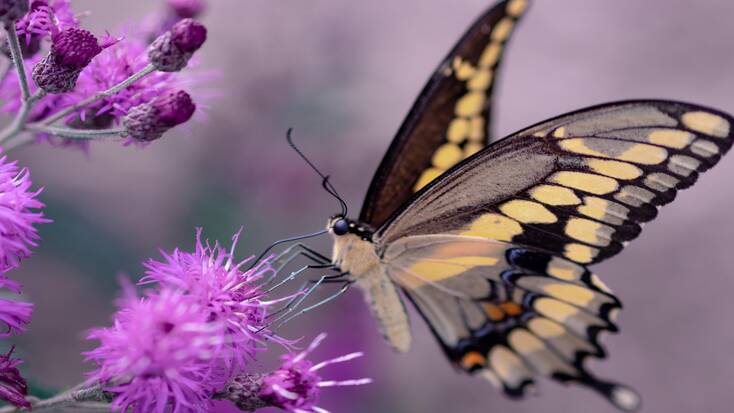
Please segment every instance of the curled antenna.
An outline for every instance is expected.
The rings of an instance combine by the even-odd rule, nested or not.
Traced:
[[[329,176],[322,173],[304,154],[294,143],[292,139],[292,132],[293,128],[289,128],[286,137],[289,144],[296,153],[319,175],[323,179],[322,183],[322,187],[339,202],[341,210],[341,216],[346,216],[348,210],[346,202],[341,197],[329,180]]]

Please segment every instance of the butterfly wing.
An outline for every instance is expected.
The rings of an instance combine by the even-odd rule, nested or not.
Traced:
[[[596,378],[584,366],[585,359],[590,356],[603,358],[606,354],[597,339],[600,332],[617,330],[612,318],[621,305],[616,297],[593,275],[585,267],[540,251],[480,237],[456,235],[423,235],[405,237],[388,246],[383,257],[389,276],[401,286],[431,327],[448,357],[456,366],[468,372],[486,377],[510,396],[521,397],[532,385],[536,376],[549,377],[562,382],[576,382],[596,390],[621,409],[634,411],[639,405],[639,398],[635,392],[624,386]]]
[[[491,98],[495,75],[505,44],[517,20],[526,8],[527,0],[500,1],[480,17],[468,30],[441,64],[422,91],[398,132],[381,163],[370,185],[360,216],[360,221],[378,227],[405,201],[418,189],[466,157],[476,152],[488,143],[487,129],[490,120]]]
[[[685,103],[665,101],[630,101],[597,106],[555,118],[501,140],[462,162],[435,180],[405,204],[376,234],[375,240],[383,246],[409,235],[450,233],[485,237],[539,249],[581,264],[596,263],[614,255],[641,232],[641,224],[654,218],[658,207],[672,201],[677,191],[693,184],[700,173],[715,165],[732,144],[731,116],[713,109]]]

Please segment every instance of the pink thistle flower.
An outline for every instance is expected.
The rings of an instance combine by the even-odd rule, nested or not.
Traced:
[[[0,337],[5,337],[9,336],[14,332],[21,333],[25,331],[25,326],[30,322],[34,304],[26,302],[16,301],[0,298],[0,323],[4,324],[7,331],[0,333]],[[1,275],[0,276],[0,288],[7,288],[12,292],[16,294],[20,294],[20,285],[17,283]]]
[[[14,347],[5,354],[0,356],[0,399],[10,403],[18,407],[22,407],[30,410],[31,406],[29,402],[24,398],[28,393],[28,388],[26,380],[22,377],[17,367],[23,360],[11,358]]]
[[[257,352],[263,350],[265,342],[275,342],[287,346],[292,343],[272,333],[267,327],[266,313],[268,308],[274,304],[293,297],[286,297],[279,300],[266,301],[261,286],[263,279],[275,273],[269,259],[263,260],[250,269],[244,270],[245,265],[251,261],[252,257],[241,262],[234,262],[234,252],[239,236],[239,232],[234,236],[232,246],[229,252],[216,243],[212,246],[207,242],[202,242],[201,236],[202,230],[198,228],[196,238],[196,247],[193,253],[177,249],[170,253],[161,252],[163,259],[159,261],[152,259],[145,263],[146,275],[139,283],[143,284],[158,282],[164,288],[175,288],[185,292],[196,299],[201,306],[207,309],[209,319],[224,323],[226,339],[221,358],[224,367],[229,374],[245,367],[248,361],[253,360]]]
[[[16,29],[21,41],[21,46],[25,48],[24,53],[24,57],[29,57],[37,52],[40,48],[41,40],[45,39],[58,32],[65,29],[79,26],[79,22],[71,8],[70,0],[33,0],[30,5],[30,12],[16,22]]]
[[[226,380],[215,362],[224,340],[222,324],[209,320],[209,314],[196,300],[180,291],[166,288],[138,299],[130,286],[126,286],[127,291],[120,310],[115,314],[113,327],[92,330],[87,338],[101,341],[100,346],[84,355],[98,364],[98,369],[90,374],[92,378],[102,383],[105,390],[115,394],[111,407],[122,412],[145,413],[154,412],[163,413],[169,407],[176,413],[200,412],[209,410],[210,396]]]
[[[19,169],[16,161],[8,162],[6,156],[1,156],[0,161],[0,274],[18,266],[21,260],[30,256],[32,247],[36,246],[40,238],[35,225],[49,222],[39,210],[45,205],[36,199],[41,190],[33,191],[29,190],[32,184],[27,168]]]
[[[278,369],[267,374],[241,374],[230,380],[222,391],[216,394],[217,398],[229,400],[242,410],[251,411],[267,406],[276,407],[294,413],[328,413],[328,411],[316,405],[319,399],[321,388],[340,386],[352,386],[370,384],[372,380],[367,378],[337,381],[331,380],[323,380],[319,374],[319,370],[331,364],[346,362],[364,356],[361,352],[352,353],[315,364],[305,358],[327,337],[322,333],[314,339],[307,349],[299,353],[289,353],[281,357],[282,364]]]

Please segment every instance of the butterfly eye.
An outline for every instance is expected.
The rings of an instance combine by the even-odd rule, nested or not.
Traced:
[[[332,228],[334,234],[339,235],[344,235],[348,233],[349,231],[349,225],[347,221],[343,219],[338,219],[334,224]]]

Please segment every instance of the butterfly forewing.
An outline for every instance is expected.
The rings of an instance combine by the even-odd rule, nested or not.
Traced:
[[[500,2],[491,8],[474,23],[441,64],[424,88],[393,141],[377,171],[370,186],[359,220],[378,228],[405,201],[417,190],[460,161],[483,148],[489,140],[487,132],[490,121],[492,92],[497,69],[506,43],[518,19],[526,10],[527,0],[511,0]]]
[[[673,200],[677,191],[693,184],[700,173],[714,165],[732,145],[731,117],[715,110],[685,103],[662,101],[634,101],[609,104],[583,110],[547,121],[505,139],[477,153],[437,179],[408,202],[378,233],[376,238],[383,246],[407,235],[450,233],[484,237],[535,248],[583,264],[599,262],[615,254],[640,233],[640,224],[655,218],[658,207]]]

